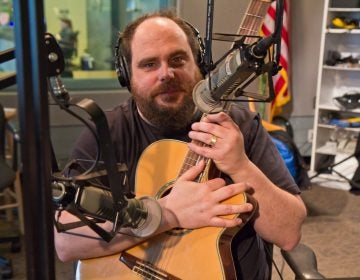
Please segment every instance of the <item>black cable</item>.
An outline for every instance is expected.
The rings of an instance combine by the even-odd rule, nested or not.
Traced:
[[[60,101],[56,95],[55,96],[54,90],[50,82],[49,78],[47,78],[47,81],[50,94],[53,99],[58,106],[65,111],[74,117],[79,120],[89,129],[93,136],[96,142],[96,155],[95,159],[90,167],[80,175],[77,176],[81,176],[86,175],[92,172],[96,167],[97,166],[100,159],[100,144],[98,136],[93,126],[86,120],[71,110],[70,111],[69,106],[76,106],[76,104],[73,104],[69,103],[65,105],[64,103]],[[69,181],[73,181],[76,176],[71,176],[73,177],[68,177],[64,178],[62,177],[57,179],[59,179]]]
[[[281,273],[277,265],[274,260],[273,255],[272,251],[271,253],[266,243],[264,245],[265,251],[269,259],[271,259],[271,261],[275,268],[281,280],[283,280],[282,274]],[[272,246],[274,246],[273,244]]]

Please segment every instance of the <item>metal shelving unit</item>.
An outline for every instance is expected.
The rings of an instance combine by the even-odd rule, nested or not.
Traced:
[[[360,28],[347,29],[345,28],[337,28],[332,25],[332,20],[336,17],[342,17],[360,20],[360,10],[359,1],[355,0],[342,1],[338,0],[325,0],[324,5],[323,22],[321,40],[319,63],[318,70],[313,139],[310,170],[315,173],[324,168],[323,164],[328,164],[330,161],[337,162],[343,158],[350,155],[354,152],[350,148],[355,148],[354,141],[356,142],[360,131],[360,127],[341,127],[330,122],[336,118],[343,119],[360,117],[360,109],[348,110],[338,104],[334,98],[339,97],[350,92],[360,92],[360,64],[342,63],[332,66],[327,63],[331,51],[335,51],[339,53],[358,54],[360,58]],[[339,169],[346,170],[346,177],[352,176],[356,168],[356,160],[352,159],[351,161],[342,163]],[[330,174],[320,174],[319,176],[327,179],[331,178],[336,182],[340,177],[335,173],[330,172]],[[345,165],[350,163],[350,168]]]

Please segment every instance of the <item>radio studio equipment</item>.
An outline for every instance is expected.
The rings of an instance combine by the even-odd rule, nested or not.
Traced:
[[[59,217],[62,211],[66,210],[79,218],[81,222],[73,224],[61,224],[56,217],[55,224],[58,231],[66,231],[80,226],[87,225],[92,229],[103,239],[109,242],[121,228],[129,228],[135,236],[144,237],[153,234],[160,225],[162,212],[158,203],[155,199],[148,197],[135,198],[130,194],[125,194],[123,190],[127,189],[127,165],[117,163],[115,159],[108,124],[104,113],[101,109],[93,100],[87,99],[76,101],[71,99],[61,79],[60,75],[64,68],[64,58],[60,48],[53,35],[45,33],[45,41],[47,56],[47,72],[49,93],[58,106],[84,123],[91,131],[97,141],[97,156],[89,169],[80,174],[66,177],[63,172],[59,172],[53,151],[52,184],[53,201]],[[93,125],[74,112],[70,107],[77,107],[90,115]],[[109,186],[103,186],[93,183],[93,179],[107,175]],[[96,224],[110,220],[114,226],[109,233]],[[75,160],[66,167],[79,166],[81,160]],[[100,161],[100,150],[104,161]]]

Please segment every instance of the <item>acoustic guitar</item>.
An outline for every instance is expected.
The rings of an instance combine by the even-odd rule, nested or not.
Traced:
[[[155,236],[121,253],[99,258],[80,260],[77,267],[76,279],[94,280],[99,279],[155,279],[159,280],[172,279],[198,279],[237,279],[231,248],[232,242],[235,236],[247,222],[251,219],[257,208],[257,203],[250,195],[243,193],[222,202],[228,204],[235,204],[252,203],[254,207],[252,212],[241,214],[240,217],[243,221],[242,226],[230,228],[208,227],[192,230],[178,228]],[[145,149],[138,162],[135,181],[137,197],[148,196],[159,198],[165,195],[170,191],[176,179],[203,158],[188,149],[186,143],[174,140],[160,140],[152,144]],[[243,24],[238,33],[244,35],[256,35],[249,33],[259,29],[263,18],[271,1],[261,0],[253,0],[249,3]],[[206,167],[197,181],[202,182],[220,175],[211,160],[206,159]],[[225,218],[232,219],[239,215],[229,215]]]
[[[78,265],[77,279],[236,279],[236,273],[231,252],[231,240],[242,227],[226,228],[207,227],[194,230],[174,229],[153,238],[122,253],[110,256],[95,259],[81,260]],[[179,174],[175,171],[181,169],[180,174],[186,171],[200,159],[198,155],[188,150],[186,143],[173,140],[160,140],[150,145],[143,153],[139,160],[136,175],[137,196],[151,196],[159,198],[167,194],[171,189],[173,183]],[[254,205],[254,211],[240,216],[245,224],[252,216],[256,208],[256,201],[249,195],[243,193],[223,202],[225,203],[238,204],[249,202]],[[200,180],[208,180],[210,174],[216,174],[217,170],[209,159]],[[225,218],[234,218],[238,215],[229,215]]]

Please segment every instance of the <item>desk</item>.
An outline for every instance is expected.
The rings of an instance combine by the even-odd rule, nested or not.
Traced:
[[[85,71],[75,70],[73,71],[72,71],[74,80],[75,79],[102,79],[106,78],[110,79],[118,77],[116,75],[116,74],[115,70],[97,70]]]

